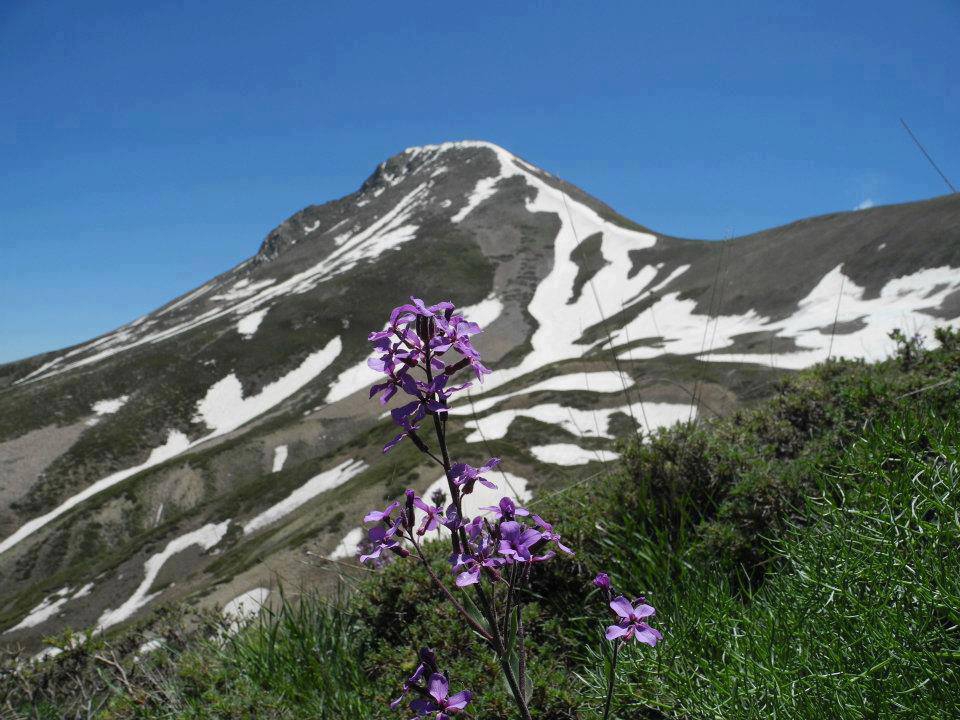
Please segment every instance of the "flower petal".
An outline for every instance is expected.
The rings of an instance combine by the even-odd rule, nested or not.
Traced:
[[[625,596],[619,596],[610,602],[609,606],[618,616],[625,619],[630,617],[633,612],[633,606]]]

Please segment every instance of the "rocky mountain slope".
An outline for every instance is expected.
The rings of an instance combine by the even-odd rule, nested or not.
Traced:
[[[0,643],[37,651],[39,638],[69,626],[108,629],[139,618],[164,600],[224,604],[262,601],[278,577],[288,585],[331,583],[348,568],[361,535],[356,522],[364,510],[410,485],[424,491],[440,480],[409,446],[381,454],[388,424],[365,391],[372,381],[366,338],[408,294],[453,300],[486,329],[477,344],[494,373],[455,407],[453,443],[464,461],[502,455],[505,487],[519,498],[588,480],[615,458],[615,437],[728,410],[767,393],[778,375],[834,356],[878,358],[890,352],[890,330],[922,333],[960,317],[960,199],[956,196],[814,218],[721,243],[676,239],[639,226],[576,188],[491,144],[463,142],[410,149],[386,160],[354,194],[298,212],[269,234],[255,256],[179,299],[90,343],[0,366]]]

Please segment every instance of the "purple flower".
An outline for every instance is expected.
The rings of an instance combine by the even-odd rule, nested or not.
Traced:
[[[383,550],[388,550],[401,557],[408,557],[410,552],[398,544],[396,536],[403,524],[403,519],[399,517],[389,529],[383,525],[374,526],[368,533],[368,539],[373,548],[370,553],[361,555],[359,559],[361,563],[371,560],[379,559]]]
[[[412,675],[403,683],[401,696],[389,703],[390,709],[396,709],[401,703],[412,687],[417,687],[420,680],[427,672],[436,672],[437,668],[436,658],[433,650],[426,648],[422,648],[418,654],[420,662]]]
[[[482,537],[474,553],[468,552],[453,556],[451,560],[453,572],[458,573],[455,582],[458,587],[463,587],[475,584],[479,581],[483,568],[491,571],[495,578],[499,578],[499,574],[495,570],[506,562],[502,558],[494,557],[494,543],[488,538]]]
[[[463,711],[472,698],[472,693],[468,691],[461,691],[450,697],[448,679],[444,675],[435,672],[430,676],[426,690],[429,697],[416,699],[409,706],[422,717],[436,713],[436,720],[448,720],[449,716]]]
[[[508,563],[521,562],[538,562],[548,560],[556,554],[551,551],[542,556],[537,556],[533,554],[535,546],[543,540],[540,531],[525,527],[514,521],[506,521],[499,526],[501,535],[498,550],[499,554],[503,556]]]
[[[545,521],[539,515],[533,515],[532,518],[534,522],[542,528],[541,537],[547,541],[554,542],[560,550],[567,554],[572,555],[576,554],[572,550],[561,542],[561,536],[553,531],[553,526]]]
[[[423,512],[425,515],[417,532],[418,535],[423,535],[427,532],[437,529],[441,522],[442,511],[440,507],[432,506],[425,504],[420,497],[415,497],[413,501],[414,506]]]
[[[529,511],[521,506],[517,506],[509,497],[503,497],[499,502],[498,506],[484,506],[479,509],[490,511],[494,516],[495,520],[513,520],[515,516],[529,516]]]
[[[405,437],[411,436],[420,427],[416,423],[424,417],[425,411],[421,403],[417,402],[413,402],[398,408],[391,410],[391,415],[396,423],[405,430],[384,446],[383,450],[384,454],[394,447]]]
[[[599,572],[593,581],[593,584],[595,587],[610,591],[612,587],[610,579],[607,573]]]
[[[610,602],[610,607],[620,619],[616,625],[609,626],[606,631],[606,639],[611,640],[622,638],[626,641],[634,639],[638,642],[647,644],[653,647],[662,638],[662,634],[646,622],[646,618],[652,617],[656,612],[653,607],[641,601],[634,605],[624,596],[619,596]]]
[[[368,513],[364,518],[364,522],[372,522],[389,521],[392,512],[399,507],[399,502],[393,502],[382,511],[377,511],[375,510]]]
[[[492,458],[479,468],[477,468],[465,463],[456,463],[451,466],[450,475],[451,481],[462,488],[464,494],[469,494],[477,481],[483,485],[491,489],[497,489],[496,485],[481,474],[491,470],[500,463],[500,458]]]

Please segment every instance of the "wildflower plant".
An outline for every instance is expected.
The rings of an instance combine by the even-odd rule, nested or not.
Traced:
[[[642,595],[632,601],[615,590],[607,573],[601,572],[593,579],[593,585],[602,591],[608,603],[610,609],[616,617],[616,622],[606,628],[605,638],[613,643],[612,654],[609,666],[603,720],[608,720],[615,687],[616,669],[620,651],[631,640],[654,647],[662,638],[662,633],[648,624],[648,619],[653,617],[656,612],[655,608],[647,603]]]
[[[472,517],[464,516],[463,501],[479,485],[496,490],[491,474],[501,460],[492,458],[478,468],[451,458],[447,441],[447,420],[451,398],[474,383],[454,376],[472,374],[477,382],[490,373],[470,340],[482,329],[456,312],[454,304],[446,301],[429,306],[416,297],[412,302],[393,309],[385,329],[369,334],[376,352],[367,364],[386,377],[371,388],[370,395],[385,405],[397,395],[406,400],[389,412],[400,432],[383,447],[384,454],[406,439],[443,469],[448,491],[421,498],[412,488],[405,491],[404,498],[365,515],[364,521],[371,525],[360,561],[380,565],[389,557],[415,558],[423,565],[432,582],[496,658],[522,719],[529,720],[531,691],[526,664],[523,599],[536,565],[553,560],[559,554],[574,555],[550,523],[505,496],[494,506],[480,508],[486,513]],[[432,650],[421,650],[419,667],[403,686],[403,694],[390,705],[397,708],[413,695],[408,707],[419,715],[445,720],[453,715],[463,714],[473,695],[466,690],[449,695],[449,677],[440,671]],[[625,598],[617,598],[620,615],[613,638],[618,644],[634,638],[643,642],[655,632],[645,624],[649,605],[631,606]],[[448,535],[450,544],[449,564],[455,590],[450,588],[434,571],[424,554],[423,541],[430,534]]]

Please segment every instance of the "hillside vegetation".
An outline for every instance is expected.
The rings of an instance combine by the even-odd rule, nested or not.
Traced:
[[[589,580],[603,569],[625,593],[645,595],[658,610],[654,623],[665,635],[658,647],[631,646],[619,665],[613,718],[939,718],[960,716],[960,362],[960,334],[940,329],[935,350],[900,335],[898,355],[877,365],[834,360],[785,380],[769,401],[708,424],[678,426],[623,449],[622,466],[530,504],[551,519],[577,554],[542,566],[527,605],[534,718],[599,718],[608,661],[602,631],[609,614]],[[213,620],[197,624],[168,613],[154,620],[165,647],[136,660],[132,655],[143,638],[135,633],[87,641],[40,666],[4,669],[0,704],[11,717],[84,717],[93,712],[112,718],[368,718],[409,717],[386,706],[413,667],[416,648],[429,644],[449,666],[456,687],[473,689],[472,718],[513,718],[514,710],[490,660],[415,564],[398,560],[379,572],[344,581],[342,597],[334,601],[307,593],[290,600],[248,628],[226,638]],[[449,577],[444,549],[436,546],[435,569]]]

